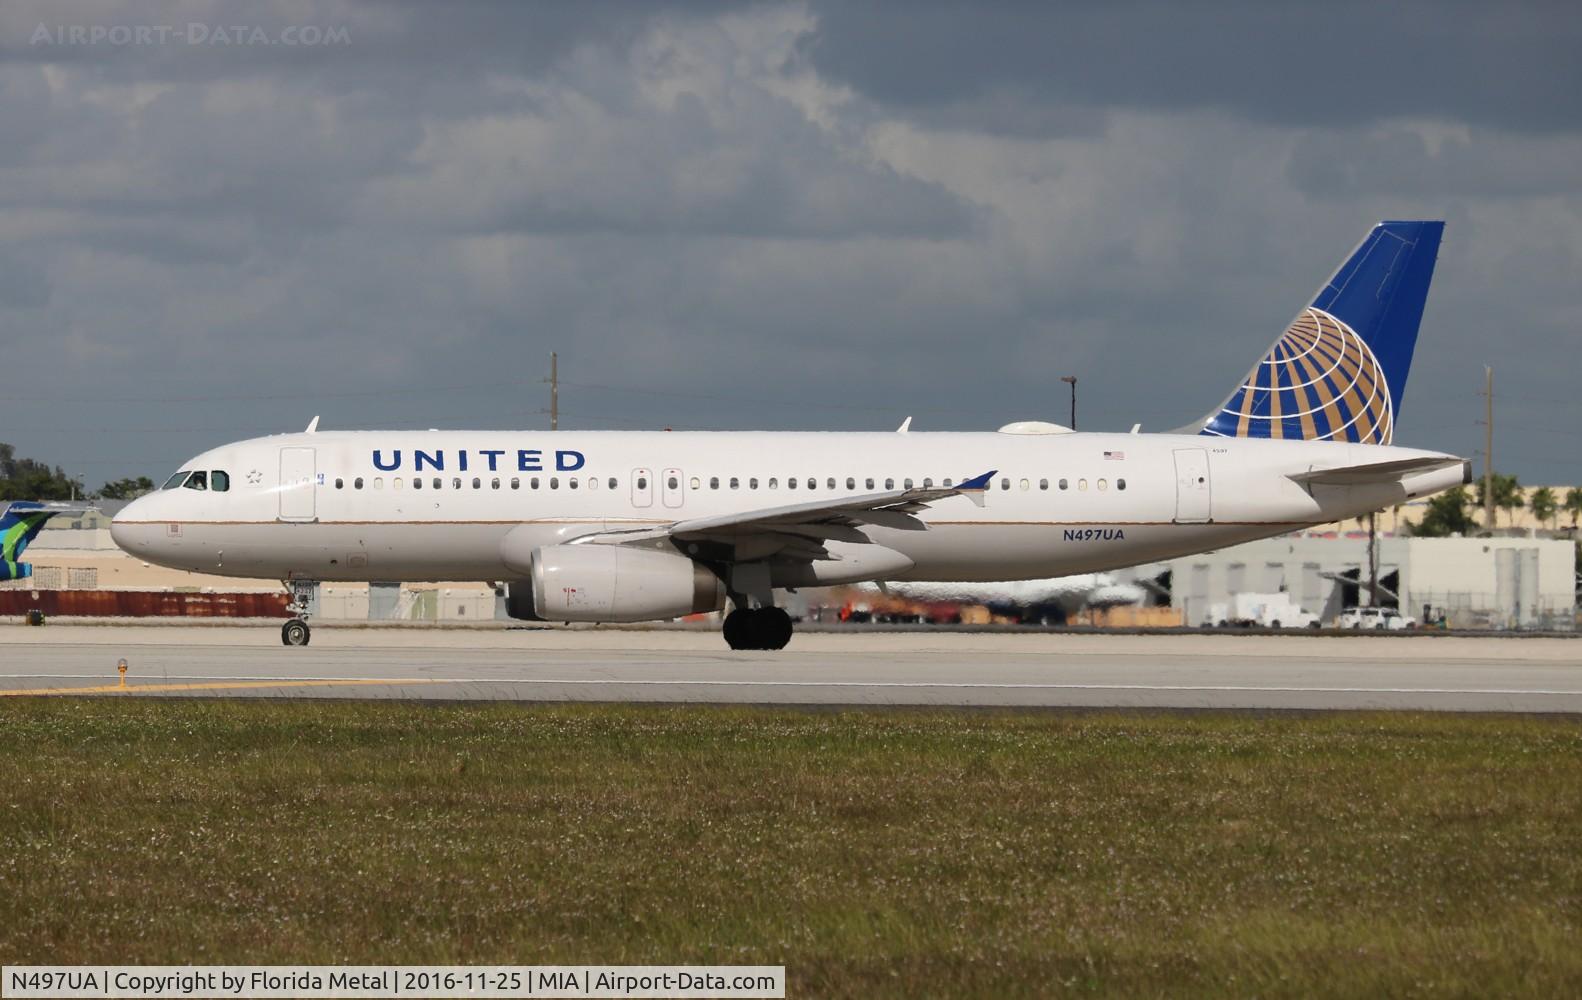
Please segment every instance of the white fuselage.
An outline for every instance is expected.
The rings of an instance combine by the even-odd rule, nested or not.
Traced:
[[[168,488],[138,499],[114,518],[113,535],[120,547],[150,562],[199,572],[243,577],[332,581],[504,580],[518,575],[501,555],[507,533],[547,546],[612,528],[649,525],[967,479],[997,469],[981,507],[962,495],[936,502],[918,515],[928,530],[866,529],[874,542],[903,554],[912,566],[886,574],[896,580],[984,581],[1037,578],[1098,571],[1168,558],[1357,515],[1460,484],[1460,465],[1381,484],[1307,487],[1287,477],[1319,469],[1442,455],[1410,449],[1326,442],[1252,440],[1182,435],[1079,433],[776,433],[364,431],[305,433],[244,441],[207,451],[182,468],[226,473],[228,490]]]

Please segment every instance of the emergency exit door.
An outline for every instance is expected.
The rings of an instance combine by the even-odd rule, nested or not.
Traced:
[[[302,522],[316,520],[316,450],[310,447],[289,447],[280,449],[279,496],[279,520]]]
[[[1208,455],[1204,448],[1175,449],[1174,458],[1176,477],[1176,523],[1206,523],[1211,521],[1211,485]]]

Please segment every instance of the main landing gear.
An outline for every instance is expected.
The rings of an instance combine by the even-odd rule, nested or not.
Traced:
[[[776,650],[785,647],[793,633],[793,625],[788,613],[777,607],[750,608],[739,605],[726,616],[723,627],[724,637],[730,648],[738,650]]]
[[[317,583],[313,581],[297,580],[283,581],[291,594],[291,600],[286,609],[295,616],[283,624],[281,631],[282,644],[289,646],[307,646],[311,640],[311,630],[307,622],[317,590]]]

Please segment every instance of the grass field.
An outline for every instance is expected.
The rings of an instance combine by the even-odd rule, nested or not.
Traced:
[[[792,996],[945,995],[1582,995],[1582,722],[1431,715],[1301,716],[758,711],[752,709],[470,706],[324,702],[44,700],[0,704],[0,963],[785,963]]]

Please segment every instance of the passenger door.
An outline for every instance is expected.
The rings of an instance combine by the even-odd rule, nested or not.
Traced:
[[[286,447],[280,449],[279,484],[279,517],[280,521],[309,522],[316,520],[316,453],[313,447]]]
[[[1211,521],[1211,484],[1207,450],[1199,448],[1175,449],[1174,458],[1176,477],[1176,523],[1206,523]]]

